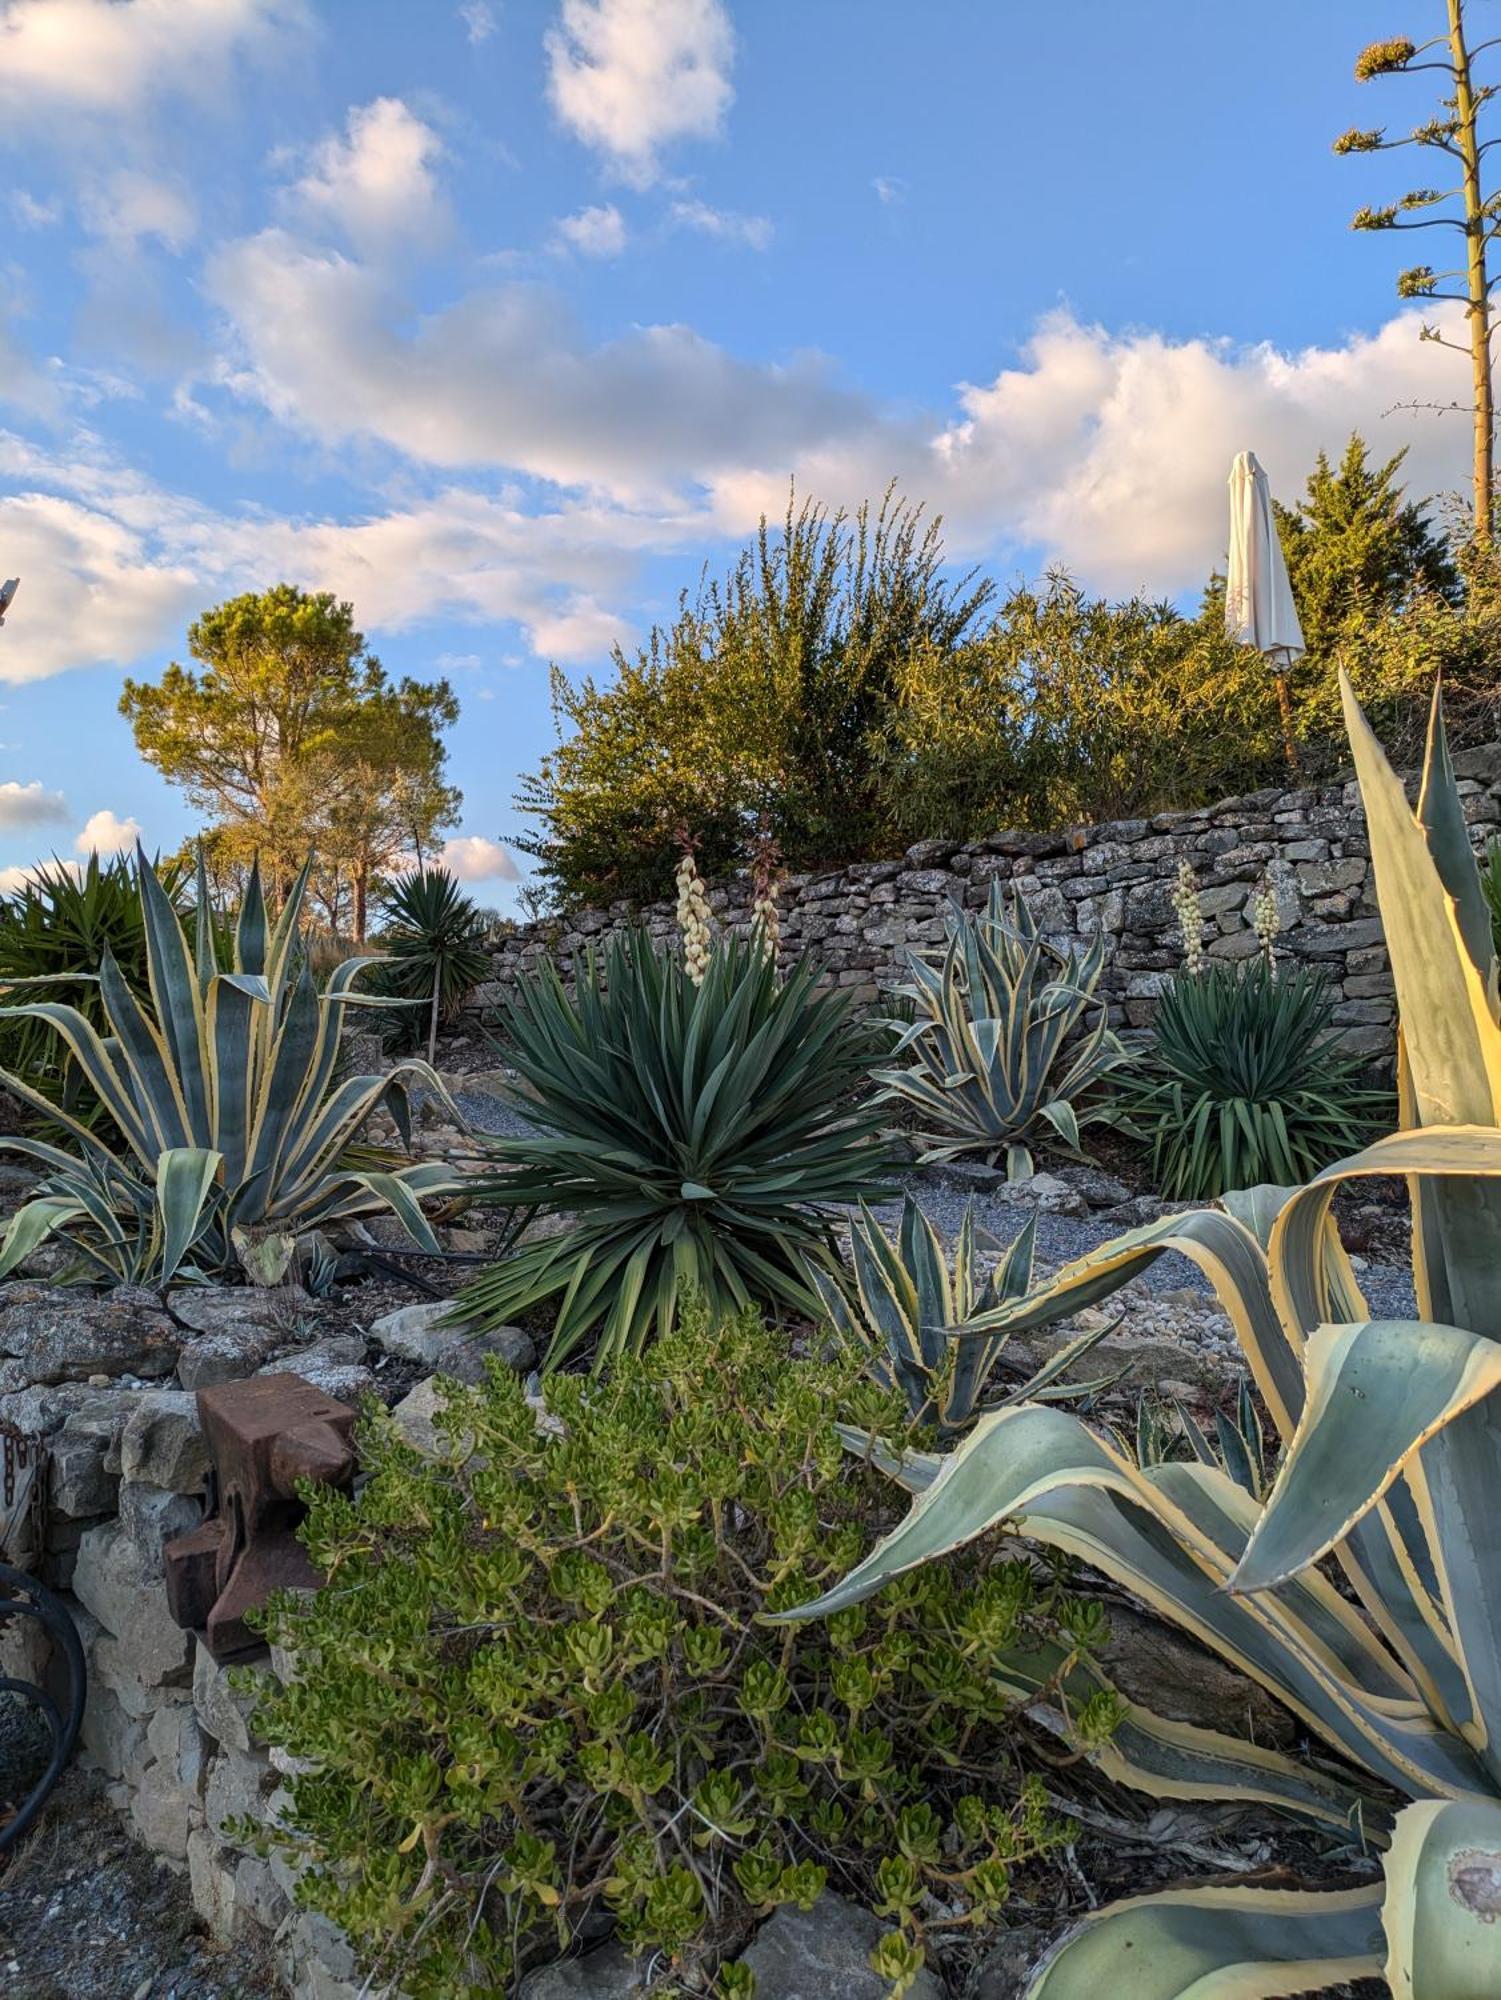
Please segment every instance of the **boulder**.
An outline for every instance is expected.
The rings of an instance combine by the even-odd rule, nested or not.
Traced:
[[[240,1335],[250,1328],[266,1331],[285,1341],[298,1313],[312,1305],[309,1295],[298,1285],[267,1288],[200,1285],[178,1287],[167,1294],[166,1308],[183,1327],[200,1336]]]
[[[155,1292],[121,1285],[102,1297],[40,1285],[16,1284],[0,1292],[0,1355],[11,1358],[5,1377],[15,1387],[89,1381],[94,1376],[159,1378],[173,1373],[185,1335],[164,1310]]]
[[[1113,1603],[1109,1609],[1110,1635],[1096,1653],[1103,1670],[1125,1696],[1170,1719],[1250,1739],[1262,1745],[1289,1750],[1299,1734],[1294,1717],[1257,1684],[1169,1624],[1125,1605]]]
[[[518,2000],[630,2000],[647,1992],[647,1958],[632,1959],[619,1944],[612,1942],[581,1955],[535,1969],[524,1977],[518,1990]]]
[[[890,1984],[871,1969],[868,1957],[888,1926],[869,1912],[827,1890],[807,1912],[793,1905],[782,1906],[767,1920],[740,1961],[756,1975],[756,2000],[886,2000]],[[924,1969],[907,1989],[908,2000],[944,2000],[944,1987],[932,1971]]]
[[[416,1386],[392,1411],[392,1417],[398,1429],[413,1448],[425,1456],[434,1458],[447,1457],[451,1448],[447,1439],[439,1435],[435,1421],[442,1404],[436,1378],[429,1378]]]
[[[535,1350],[530,1337],[517,1327],[506,1326],[475,1334],[443,1323],[453,1315],[453,1301],[443,1299],[415,1303],[382,1316],[371,1324],[369,1334],[388,1353],[420,1365],[429,1372],[447,1374],[467,1383],[477,1383],[484,1379],[484,1362],[492,1355],[516,1373],[527,1373],[535,1363]]]
[[[120,1445],[120,1469],[124,1478],[180,1494],[201,1491],[211,1461],[199,1420],[195,1396],[185,1391],[153,1391],[140,1399],[123,1428]]]

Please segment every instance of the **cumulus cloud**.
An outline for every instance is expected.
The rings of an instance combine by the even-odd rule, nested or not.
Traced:
[[[133,817],[120,818],[112,809],[102,808],[91,815],[80,831],[74,843],[77,852],[85,857],[93,853],[108,856],[133,850],[142,835],[141,824]]]
[[[871,185],[880,203],[884,206],[900,206],[907,198],[907,182],[899,176],[880,175],[873,178]]]
[[[13,780],[0,783],[0,830],[14,832],[66,821],[69,816],[67,801],[61,792],[48,791],[38,779],[25,784]]]
[[[513,881],[519,879],[519,871],[512,855],[504,846],[483,836],[469,835],[449,838],[436,860],[461,882],[480,882],[498,880]]]
[[[236,322],[244,363],[226,377],[233,390],[262,402],[274,415],[325,441],[373,437],[431,466],[499,465],[566,485],[596,487],[625,503],[655,500],[728,467],[779,463],[789,470],[801,452],[878,423],[873,405],[843,387],[825,358],[803,354],[780,364],[743,361],[683,325],[642,326],[599,345],[587,340],[559,298],[541,286],[516,283],[473,293],[411,325],[404,303],[378,271],[273,230],[228,247],[209,268],[211,292]]]
[[[12,214],[21,225],[29,229],[43,229],[55,225],[61,218],[63,212],[61,200],[56,196],[40,200],[25,189],[19,189],[12,192],[9,199]]]
[[[595,257],[614,257],[624,250],[627,239],[627,229],[623,216],[614,204],[587,206],[575,214],[559,220],[556,234],[567,245],[582,254]]]
[[[660,177],[659,151],[678,139],[716,137],[734,95],[730,81],[735,39],[723,0],[563,0],[558,24],[546,37],[549,96],[559,119],[581,142],[602,153],[622,176],[635,185],[648,186]]]
[[[386,96],[350,110],[344,135],[328,137],[314,149],[308,172],[289,190],[292,201],[313,217],[330,222],[361,247],[378,250],[395,241],[412,242],[445,234],[449,219],[435,170],[444,150],[438,135],[398,98]]]
[[[769,249],[775,231],[769,217],[717,209],[697,199],[673,202],[669,218],[676,226],[690,229],[726,242],[759,251]]]
[[[184,188],[133,169],[121,168],[86,188],[80,204],[84,224],[94,233],[121,250],[130,250],[144,238],[154,238],[174,252],[184,249],[197,228],[197,207]]]
[[[303,0],[7,0],[0,15],[0,115],[7,126],[55,121],[58,112],[89,116],[135,113],[152,101],[181,90],[207,97],[223,85],[228,64],[237,53],[265,51],[288,29],[306,20]]]

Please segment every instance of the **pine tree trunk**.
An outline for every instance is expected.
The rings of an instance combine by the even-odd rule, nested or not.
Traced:
[[[354,943],[361,948],[365,944],[368,918],[368,867],[362,863],[354,869],[353,913]]]

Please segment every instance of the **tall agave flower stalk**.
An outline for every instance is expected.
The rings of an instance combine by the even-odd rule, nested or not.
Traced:
[[[1214,1283],[1284,1446],[1265,1505],[1211,1463],[1142,1465],[1071,1413],[1034,1403],[988,1415],[947,1459],[874,1453],[917,1497],[907,1517],[842,1585],[790,1617],[827,1615],[1003,1522],[1104,1572],[1282,1699],[1329,1761],[1280,1754],[1214,1731],[1169,1726],[1130,1704],[1103,1765],[1115,1776],[1165,1797],[1261,1800],[1331,1826],[1360,1830],[1383,1851],[1376,1878],[1330,1894],[1214,1886],[1134,1899],[1091,1915],[1034,1970],[1027,2000],[1173,2000],[1290,1995],[1362,1978],[1384,1978],[1398,2000],[1481,2000],[1501,1993],[1501,1544],[1501,1007],[1490,925],[1436,702],[1422,787],[1414,811],[1345,684],[1343,692],[1400,1011],[1400,1129],[1295,1188],[1263,1188],[1226,1199],[1228,1209],[1165,1217],[1064,1268],[1040,1289],[975,1316],[956,1338],[989,1340],[1099,1300],[1170,1248],[1190,1256]],[[1416,1319],[1374,1316],[1338,1237],[1331,1204],[1342,1187],[1396,1173],[1411,1189]],[[1056,1715],[1060,1704],[1031,1661],[998,1657],[995,1672]]]

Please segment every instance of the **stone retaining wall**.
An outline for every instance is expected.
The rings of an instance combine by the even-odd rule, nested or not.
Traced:
[[[857,864],[829,874],[792,876],[782,896],[784,953],[816,953],[833,979],[867,1005],[901,972],[905,953],[941,941],[947,902],[981,907],[993,878],[1016,883],[1048,937],[1085,942],[1101,929],[1112,939],[1102,986],[1118,1027],[1146,1027],[1167,977],[1182,961],[1172,896],[1180,863],[1187,859],[1199,884],[1208,952],[1214,957],[1245,957],[1257,949],[1246,906],[1263,879],[1275,889],[1284,933],[1279,951],[1327,967],[1340,992],[1334,1015],[1354,1048],[1380,1058],[1392,1054],[1394,1015],[1391,980],[1372,888],[1368,843],[1356,785],[1348,782],[1313,788],[1260,791],[1210,807],[1047,834],[1004,833],[970,844],[922,841],[898,860]],[[477,990],[470,1006],[491,1007],[520,970],[551,952],[567,973],[578,950],[633,922],[662,937],[675,932],[673,904],[665,901],[639,913],[622,904],[522,926],[497,949],[492,980]],[[1477,847],[1501,826],[1501,744],[1457,754],[1460,789]],[[749,895],[744,879],[712,885],[711,904],[732,929],[746,926]]]

